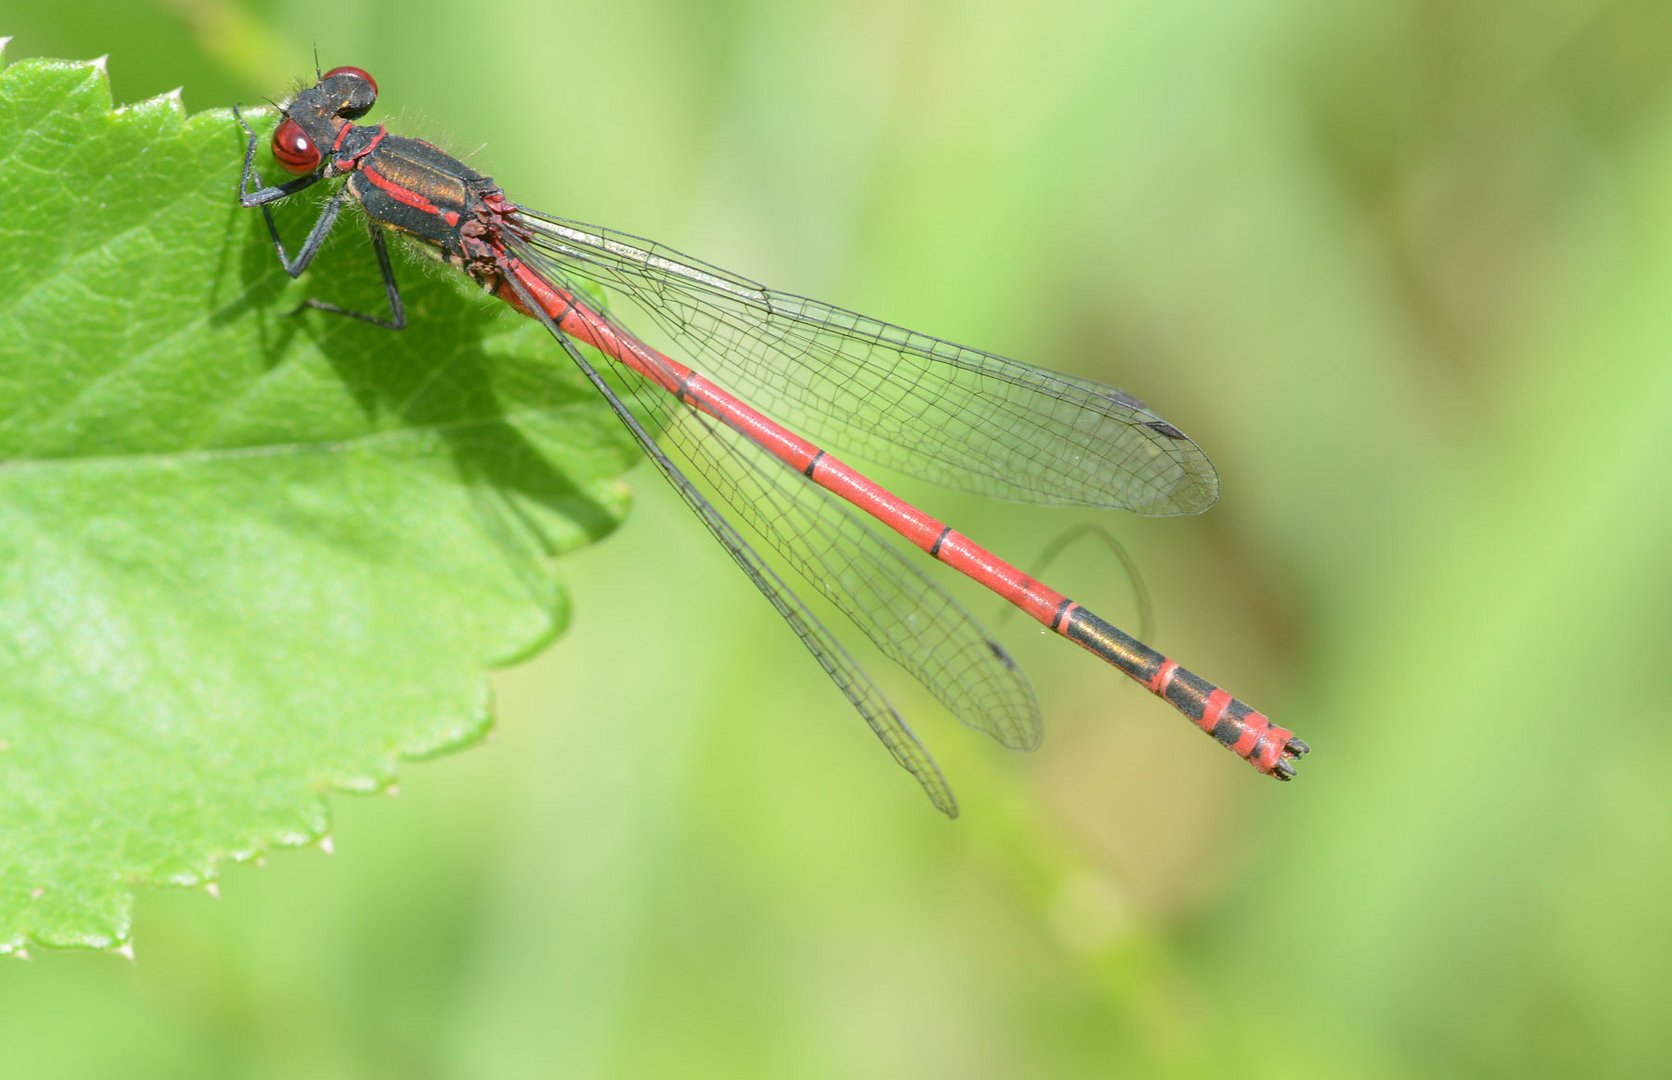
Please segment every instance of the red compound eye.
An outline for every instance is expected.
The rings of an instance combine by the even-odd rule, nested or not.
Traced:
[[[275,161],[288,172],[298,175],[308,174],[318,169],[323,158],[319,149],[295,120],[287,117],[275,130],[272,139],[272,151]]]
[[[359,78],[368,84],[375,96],[379,90],[375,81],[365,70],[352,66],[341,66],[328,70],[322,77],[322,81],[337,75],[349,75]]]

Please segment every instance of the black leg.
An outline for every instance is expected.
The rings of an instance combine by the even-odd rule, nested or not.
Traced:
[[[311,261],[341,210],[342,192],[327,203],[298,256],[293,260],[287,255],[271,213],[270,204],[310,187],[324,177],[320,171],[276,186],[264,186],[254,166],[259,139],[235,106],[234,114],[248,136],[244,166],[239,185],[240,202],[246,209],[260,206],[277,254],[287,273],[293,277],[299,276]]]
[[[312,308],[357,319],[379,327],[391,330],[402,330],[406,324],[405,309],[392,270],[391,261],[388,254],[383,230],[374,223],[368,223],[372,245],[377,256],[386,289],[391,318],[384,319],[312,298],[305,300],[292,314],[307,308]],[[304,252],[297,257],[299,261],[305,256],[312,257],[305,247]]]
[[[314,259],[338,217],[350,193],[341,189],[326,202],[297,255],[292,259],[286,251],[271,213],[271,204],[307,188],[323,179],[323,170],[275,186],[264,186],[254,166],[259,140],[235,106],[234,114],[248,136],[244,167],[239,186],[240,204],[247,208],[260,207],[281,265],[292,278],[299,277]],[[395,281],[382,229],[370,223],[371,239],[385,284],[391,315],[385,319],[312,298],[303,301],[290,315],[312,308],[357,319],[382,328],[400,331],[406,324],[404,306]]]
[[[232,112],[248,136],[246,155],[238,191],[241,204],[247,208],[262,206],[282,199],[313,185],[324,177],[320,171],[276,186],[264,186],[254,166],[259,141],[257,136],[244,119],[235,105]],[[252,180],[255,186],[251,188]]]

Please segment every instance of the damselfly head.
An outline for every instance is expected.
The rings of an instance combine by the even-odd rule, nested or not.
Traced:
[[[331,146],[338,140],[345,123],[364,116],[375,104],[377,93],[376,81],[363,69],[345,66],[331,69],[320,76],[317,84],[301,91],[284,108],[284,118],[274,132],[272,143],[273,156],[280,166],[294,175],[304,175],[319,169],[324,163],[323,146]]]

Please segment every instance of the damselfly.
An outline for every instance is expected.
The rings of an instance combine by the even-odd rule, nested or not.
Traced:
[[[261,207],[285,271],[294,277],[306,270],[349,199],[363,208],[388,295],[386,318],[311,299],[305,305],[397,330],[407,321],[383,234],[390,229],[411,238],[547,329],[631,432],[642,449],[790,626],[890,751],[947,815],[957,808],[943,775],[909,727],[845,649],[662,448],[665,443],[789,564],[963,721],[1015,748],[1033,747],[1042,735],[1038,701],[1012,658],[956,601],[853,512],[858,510],[1144,685],[1263,773],[1287,781],[1307,745],[1254,709],[1001,559],[834,456],[826,446],[948,486],[1033,503],[1126,509],[1154,516],[1202,512],[1217,499],[1218,477],[1205,455],[1180,430],[1119,389],[957,345],[823,303],[773,290],[638,237],[536,212],[509,201],[495,182],[430,144],[356,122],[374,106],[378,86],[363,69],[337,66],[285,104],[270,143],[274,159],[296,179],[265,187],[254,167],[259,138],[251,128],[238,195],[244,207]],[[270,206],[320,181],[344,176],[294,257],[286,254]],[[674,346],[707,369],[701,374],[646,344],[590,294],[585,282],[631,302],[659,325]],[[591,345],[631,387],[636,414],[576,345]]]

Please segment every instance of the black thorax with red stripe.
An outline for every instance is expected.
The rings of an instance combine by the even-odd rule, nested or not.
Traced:
[[[353,101],[345,112],[341,90],[327,95],[324,82],[298,95],[285,109],[286,121],[274,138],[275,156],[286,164],[286,147],[293,162],[323,159],[323,177],[349,176],[346,187],[375,223],[406,234],[436,250],[444,261],[466,271],[490,292],[500,285],[507,241],[527,238],[515,219],[515,208],[493,180],[425,141],[390,134],[384,126],[353,124]]]

